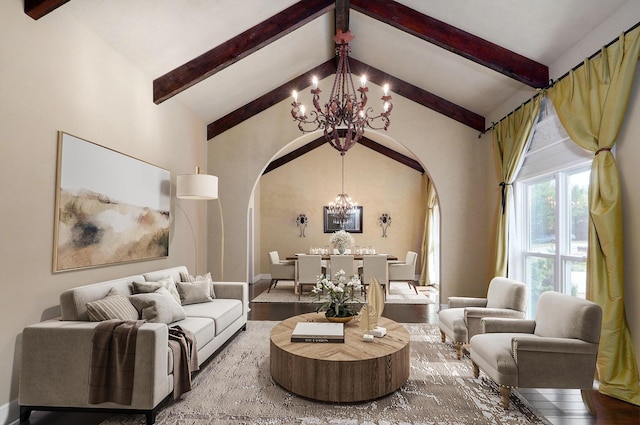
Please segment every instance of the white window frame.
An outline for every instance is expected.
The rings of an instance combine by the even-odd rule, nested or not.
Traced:
[[[513,244],[510,249],[509,276],[526,283],[531,294],[531,285],[526,276],[526,262],[528,258],[551,258],[554,262],[553,290],[571,294],[570,277],[567,265],[573,262],[581,262],[586,264],[586,256],[579,256],[564,254],[570,251],[570,220],[567,203],[571,194],[567,193],[569,176],[575,173],[590,171],[593,155],[579,147],[566,135],[551,104],[545,99],[542,116],[537,125],[535,131],[541,130],[538,141],[535,133],[520,174],[513,185],[514,193],[514,213],[515,235],[510,236]],[[552,178],[556,183],[556,253],[544,253],[529,250],[529,224],[527,193],[528,186]],[[528,316],[532,317],[535,307],[533,298],[529,296]]]

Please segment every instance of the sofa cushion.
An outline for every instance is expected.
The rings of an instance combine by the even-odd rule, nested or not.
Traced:
[[[86,285],[66,290],[60,296],[61,319],[67,321],[88,321],[87,303],[104,298],[113,287],[120,293],[127,296],[132,293],[132,282],[136,280],[143,281],[142,275],[135,275],[103,282]]]
[[[178,326],[191,332],[194,334],[196,341],[196,348],[199,350],[211,341],[213,340],[216,333],[216,325],[212,319],[203,317],[186,317],[186,318],[171,325],[174,326]]]
[[[87,303],[87,309],[89,320],[96,322],[114,319],[123,320],[139,320],[139,313],[129,300],[118,292],[115,288],[112,288],[107,295],[107,296],[99,300]]]
[[[180,296],[177,289],[176,284],[172,276],[168,276],[155,282],[151,281],[133,281],[133,290],[134,294],[143,293],[152,293],[161,287],[164,287],[174,298],[176,302],[181,303]]]
[[[180,304],[178,304],[170,293],[164,288],[160,288],[152,293],[137,294],[130,296],[130,301],[141,314],[142,319],[154,323],[163,323],[168,324],[185,318],[185,312]]]
[[[206,275],[201,275],[193,276],[186,272],[180,272],[180,280],[183,282],[190,282],[192,283],[205,281],[208,282],[210,289],[210,294],[211,298],[216,298],[215,291],[213,287],[211,274],[209,271]]]
[[[150,281],[157,281],[166,277],[166,276],[170,276],[177,282],[181,281],[180,276],[180,272],[187,272],[187,268],[184,266],[178,266],[149,272],[143,274],[143,280]]]
[[[199,303],[204,303],[212,301],[210,294],[210,282],[204,281],[199,281],[197,282],[178,282],[177,285],[182,305],[194,304]]]
[[[188,318],[197,317],[201,317],[213,319],[215,323],[215,335],[218,335],[226,329],[231,324],[243,315],[242,301],[233,299],[219,299],[219,298],[207,303],[193,304],[184,306],[185,312]]]

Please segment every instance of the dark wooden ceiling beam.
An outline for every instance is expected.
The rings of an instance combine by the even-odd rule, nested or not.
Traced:
[[[426,172],[419,162],[409,157],[399,153],[390,148],[376,142],[368,138],[363,136],[358,143],[363,146],[367,147],[389,158],[413,169],[421,173]]]
[[[411,158],[397,152],[364,136],[357,142],[361,145],[371,149],[378,153],[422,173],[426,172],[419,162]],[[262,174],[264,175],[274,170],[291,162],[305,154],[310,152],[326,144],[327,142],[323,135],[299,148],[272,161],[266,168]]]
[[[478,131],[485,131],[485,118],[475,113],[450,102],[422,89],[397,78],[389,75],[375,68],[351,58],[349,60],[352,71],[357,74],[366,74],[368,80],[381,86],[385,83],[389,83],[392,93],[396,93],[404,97],[453,119]],[[286,83],[213,122],[207,125],[207,140],[211,139],[285,99],[291,95],[293,89],[299,90],[310,85],[311,77],[316,75],[320,80],[335,73],[335,59],[330,60]]]
[[[155,104],[159,104],[249,55],[320,16],[335,7],[334,0],[305,0],[297,3],[281,12],[236,36],[160,77],[153,81],[153,95]]]
[[[300,90],[311,85],[311,80],[314,75],[321,79],[325,78],[330,75],[335,74],[336,68],[335,60],[333,58],[286,83],[213,122],[207,126],[207,139],[211,139],[229,129],[237,125],[283,100],[291,96],[293,90]]]
[[[438,46],[535,88],[542,88],[547,86],[549,82],[549,74],[548,67],[535,61],[445,23],[418,12],[397,2],[388,0],[351,0],[351,8],[366,15]]]
[[[352,72],[356,74],[365,74],[368,80],[380,86],[386,83],[390,84],[390,92],[396,93],[421,105],[431,109],[472,128],[479,131],[484,131],[485,127],[485,118],[478,114],[468,110],[436,95],[383,72],[373,67],[359,61],[353,58],[349,58],[349,62]]]
[[[349,18],[350,0],[336,0],[335,3],[335,33],[337,33],[339,29],[343,32],[347,32],[349,29]]]
[[[68,2],[69,0],[24,0],[24,12],[29,16],[35,20],[37,20],[42,17]]]
[[[272,161],[266,168],[262,174],[266,174],[288,163],[313,150],[322,146],[327,143],[323,136],[322,136],[287,154],[283,155],[283,156]]]

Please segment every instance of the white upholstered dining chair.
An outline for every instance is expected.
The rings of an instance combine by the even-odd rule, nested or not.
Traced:
[[[316,285],[318,278],[318,276],[324,274],[322,264],[322,255],[298,255],[298,275],[296,280],[298,287],[298,298],[300,299],[301,296],[305,287],[312,287]]]
[[[408,251],[404,262],[390,262],[388,266],[389,270],[389,290],[391,281],[400,281],[407,282],[408,285],[413,288],[417,295],[418,293],[415,282],[415,272],[418,254],[412,251]]]
[[[356,273],[356,269],[354,267],[355,262],[353,255],[343,254],[345,255],[330,255],[330,259],[329,263],[330,271],[332,277],[341,270],[345,272],[347,277],[349,277]]]
[[[271,281],[267,292],[269,292],[272,287],[275,288],[279,280],[286,280],[295,281],[295,262],[290,260],[280,260],[279,255],[277,251],[269,251],[270,265]]]
[[[362,283],[366,300],[366,293],[372,277],[376,278],[382,287],[386,296],[389,280],[388,269],[387,260],[388,262],[387,255],[363,255],[362,278]]]

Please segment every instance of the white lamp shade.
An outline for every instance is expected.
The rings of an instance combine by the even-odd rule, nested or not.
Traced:
[[[176,182],[176,194],[177,198],[186,199],[203,200],[218,199],[218,177],[206,174],[191,174],[189,175],[178,175]]]

